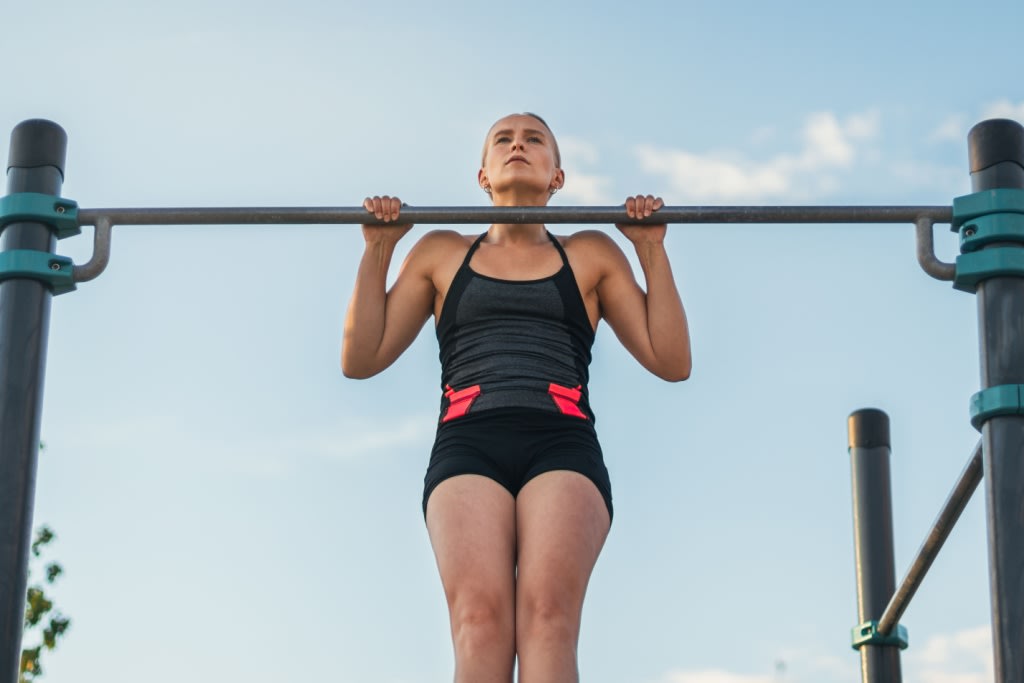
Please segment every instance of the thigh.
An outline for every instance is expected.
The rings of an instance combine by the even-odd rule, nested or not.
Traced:
[[[517,610],[553,610],[578,619],[589,578],[608,533],[611,519],[604,498],[591,480],[577,472],[561,470],[546,472],[531,479],[517,496],[516,514],[518,530],[518,570]]]
[[[503,486],[484,476],[468,474],[451,477],[438,484],[429,497],[426,513],[427,527],[450,609],[459,609],[461,602],[470,602],[469,608],[488,607],[511,613],[514,605],[516,529],[515,500]]]

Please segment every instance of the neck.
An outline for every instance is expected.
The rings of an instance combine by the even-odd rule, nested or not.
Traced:
[[[498,190],[492,188],[491,199],[493,206],[515,207],[534,206],[546,206],[551,196],[550,192],[547,188],[543,189],[519,186],[514,186]]]
[[[506,242],[526,244],[546,241],[546,227],[542,224],[495,224],[490,227],[488,242]],[[499,192],[492,192],[492,202],[493,206],[513,207],[546,206],[551,195],[546,189],[542,191],[536,188],[520,187],[514,186]]]
[[[533,244],[547,241],[546,228],[543,224],[492,224],[488,230],[487,242],[494,243]]]

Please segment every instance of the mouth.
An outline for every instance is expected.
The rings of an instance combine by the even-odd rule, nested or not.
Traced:
[[[521,162],[526,164],[530,163],[524,157],[516,155],[511,157],[506,161],[506,166],[514,162]]]

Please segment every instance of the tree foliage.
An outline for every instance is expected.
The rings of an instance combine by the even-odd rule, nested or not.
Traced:
[[[62,567],[53,561],[44,565],[42,581],[34,584],[30,582],[27,592],[27,599],[22,647],[19,683],[31,683],[42,675],[41,657],[44,650],[53,650],[70,625],[70,620],[54,609],[53,601],[46,595],[45,588],[54,584],[63,573]],[[30,565],[30,578],[32,566],[40,563],[44,548],[55,539],[55,535],[51,529],[45,525],[38,529],[31,547],[32,561]],[[25,647],[25,641],[34,635],[37,644],[33,647]]]

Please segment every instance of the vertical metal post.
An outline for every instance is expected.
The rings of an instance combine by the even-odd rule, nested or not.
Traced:
[[[852,478],[855,560],[858,606],[858,619],[861,624],[879,620],[895,590],[895,567],[889,458],[891,451],[888,415],[880,409],[857,410],[848,417],[848,428]],[[859,647],[863,683],[901,683],[900,649],[897,645],[868,642]]]
[[[50,308],[52,295],[46,284],[34,279],[12,279],[0,282],[0,621],[0,683],[17,683],[18,677],[27,585],[27,570],[31,540],[36,468],[39,443],[43,386]],[[7,174],[7,193],[30,192],[59,195],[62,187],[66,148],[66,133],[50,121],[30,120],[17,125],[12,132]],[[22,222],[8,225],[0,235],[0,251],[21,249],[54,252],[56,238],[47,225],[35,222]]]
[[[995,682],[1002,683],[1024,681],[1024,415],[1004,415],[988,418],[982,428],[984,479],[986,493],[995,671]],[[1004,276],[983,280],[977,287],[982,388],[1024,384],[1024,277]],[[1017,122],[1006,120],[990,120],[979,123],[970,131],[968,139],[972,187],[975,192],[1006,188],[1024,188],[1024,128]],[[1024,248],[1024,245],[1007,242],[990,246]]]

